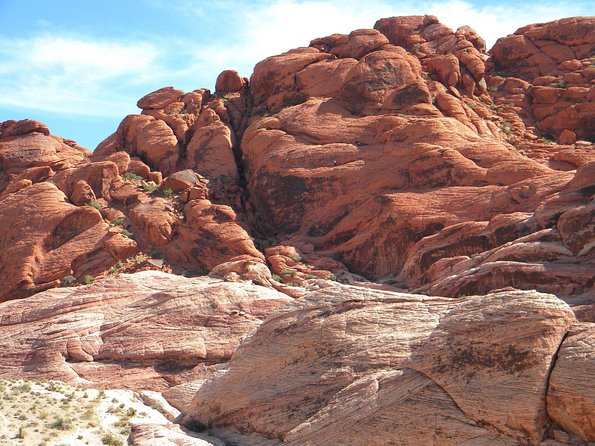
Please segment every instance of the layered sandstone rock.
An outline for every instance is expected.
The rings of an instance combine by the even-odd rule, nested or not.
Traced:
[[[0,375],[64,380],[107,386],[162,389],[189,379],[208,375],[216,364],[227,361],[243,339],[254,331],[267,315],[292,299],[275,291],[242,283],[229,283],[207,278],[188,279],[155,271],[147,271],[131,275],[119,275],[85,287],[50,290],[25,299],[3,303],[0,318],[3,347],[0,353]]]
[[[504,292],[454,301],[437,298],[433,299],[347,287],[338,287],[308,294],[305,299],[286,308],[271,318],[237,351],[229,365],[201,386],[188,410],[188,416],[220,429],[231,428],[280,440],[285,444],[422,444],[437,442],[441,444],[458,444],[469,442],[488,445],[539,444],[549,424],[548,415],[581,426],[571,429],[585,439],[590,438],[590,420],[594,415],[590,393],[591,385],[582,381],[584,368],[570,370],[572,361],[584,361],[589,368],[593,363],[580,352],[591,350],[584,329],[565,339],[557,364],[555,356],[575,318],[569,308],[553,296],[532,292]],[[572,391],[584,398],[580,408],[569,408]],[[549,373],[554,366],[552,389],[545,412]]]
[[[519,29],[512,35],[501,38],[490,52],[492,56],[490,71],[493,76],[488,83],[497,92],[502,104],[516,103],[519,107],[514,111],[522,117],[522,121],[528,126],[536,125],[544,135],[558,139],[561,144],[574,144],[575,138],[593,140],[593,134],[595,110],[593,81],[595,72],[592,49],[595,24],[592,17],[574,17],[541,24],[529,25]],[[514,82],[519,87],[515,93],[504,87],[508,83]]]

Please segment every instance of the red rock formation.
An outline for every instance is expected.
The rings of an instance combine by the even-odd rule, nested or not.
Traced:
[[[452,31],[431,15],[380,19],[372,29],[314,39],[308,48],[299,48],[258,62],[249,83],[235,71],[227,70],[218,77],[215,95],[204,89],[186,93],[168,86],[147,95],[137,102],[143,113],[126,117],[115,133],[101,143],[91,157],[74,143],[49,135],[47,127],[33,121],[5,122],[0,135],[0,186],[6,196],[49,178],[77,206],[97,201],[105,221],[120,221],[142,251],[157,250],[176,271],[206,272],[222,264],[235,266],[248,275],[239,259],[248,255],[248,263],[265,261],[251,235],[277,246],[281,239],[290,250],[308,247],[307,263],[299,265],[268,256],[267,263],[284,283],[303,284],[315,277],[338,277],[344,281],[360,281],[354,273],[427,292],[456,296],[512,286],[554,292],[563,297],[588,295],[592,290],[590,179],[573,181],[573,169],[580,168],[577,177],[588,177],[595,159],[590,143],[580,141],[592,126],[582,118],[559,118],[561,145],[538,142],[538,129],[550,124],[542,105],[554,110],[580,110],[579,116],[590,116],[590,67],[584,53],[593,23],[590,18],[578,18],[525,27],[498,42],[488,57],[483,40],[468,26]],[[109,242],[113,263],[135,247]],[[110,265],[104,259],[88,272],[100,276]],[[567,89],[549,86],[563,73]],[[548,68],[544,54],[557,63]],[[588,181],[579,191],[571,184]],[[171,188],[172,197],[158,197]],[[296,273],[281,274],[286,268]]]
[[[203,88],[186,93],[168,86],[139,99],[140,114],[130,115],[92,153],[31,120],[0,123],[0,330],[5,348],[0,351],[0,373],[162,389],[174,385],[167,394],[175,406],[215,425],[218,436],[240,444],[342,444],[433,443],[576,445],[594,440],[592,324],[576,324],[569,307],[544,291],[565,299],[581,321],[594,321],[595,271],[595,152],[593,148],[593,17],[579,17],[525,27],[500,40],[487,55],[484,41],[468,26],[452,31],[431,15],[381,19],[371,28],[314,39],[308,46],[259,61],[249,81],[230,69],[219,74],[214,94]],[[186,440],[178,428],[146,425],[135,428],[131,439],[141,445],[170,434],[172,445]],[[153,271],[125,277],[119,273],[155,269],[211,277],[189,281]],[[236,351],[243,339],[280,305],[287,305]],[[398,289],[462,299],[424,298],[381,291]],[[84,288],[46,289],[90,281],[107,276],[106,280]],[[228,427],[260,436],[246,440]],[[228,370],[212,373],[234,355]],[[359,286],[338,287],[332,280]]]

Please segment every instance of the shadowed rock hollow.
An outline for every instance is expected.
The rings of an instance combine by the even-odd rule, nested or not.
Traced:
[[[138,100],[139,114],[129,115],[93,152],[52,134],[44,124],[30,120],[0,123],[0,330],[6,348],[0,351],[0,375],[63,379],[80,383],[158,389],[189,419],[205,423],[219,437],[236,444],[358,444],[579,445],[595,439],[593,322],[595,318],[595,190],[593,17],[577,17],[523,27],[487,51],[483,39],[469,26],[451,30],[431,15],[383,18],[371,28],[317,38],[308,45],[259,61],[249,79],[230,69],[219,74],[214,92],[204,88],[186,92],[167,86]],[[130,439],[140,446],[167,435],[173,445],[186,434],[173,426],[136,426]]]

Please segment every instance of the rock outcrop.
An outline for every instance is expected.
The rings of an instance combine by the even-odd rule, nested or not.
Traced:
[[[49,290],[25,299],[3,303],[0,319],[3,347],[0,353],[0,376],[19,376],[89,383],[109,387],[117,383],[119,387],[164,389],[170,386],[207,376],[220,364],[227,361],[244,338],[252,333],[268,314],[291,301],[289,297],[272,290],[243,283],[233,283],[207,278],[187,278],[155,271],[147,271],[131,275],[120,275],[83,287]]]
[[[540,444],[553,420],[586,440],[592,439],[593,399],[591,392],[593,385],[585,382],[594,363],[589,338],[594,324],[580,325],[565,338],[575,319],[569,307],[553,296],[529,291],[503,292],[453,301],[441,298],[426,298],[347,287],[337,287],[313,293],[270,318],[238,350],[229,365],[201,386],[189,408],[187,416],[219,429],[234,428],[246,434],[257,434],[293,445],[392,444],[460,444],[468,442],[487,445]],[[580,405],[572,404],[573,394],[581,400]]]
[[[92,152],[54,134],[43,124],[32,120],[0,122],[0,376],[61,379],[87,384],[161,390],[172,405],[194,426],[220,438],[189,436],[186,427],[147,424],[135,426],[129,440],[134,444],[344,445],[349,444],[583,445],[595,440],[594,342],[595,300],[595,194],[593,17],[577,17],[523,27],[486,52],[485,41],[469,26],[451,30],[432,15],[382,18],[371,28],[317,38],[309,44],[259,61],[249,79],[230,69],[218,75],[214,93],[205,88],[187,92],[166,86],[138,100],[139,113],[130,115]]]
[[[215,93],[202,88],[188,93],[167,86],[138,100],[142,113],[126,117],[115,132],[90,154],[73,142],[52,136],[43,124],[33,121],[5,121],[0,129],[0,206],[8,216],[33,194],[50,208],[60,200],[59,215],[88,204],[101,211],[93,237],[78,237],[65,247],[50,240],[58,222],[22,233],[18,255],[28,267],[15,269],[12,251],[0,259],[11,285],[0,293],[0,299],[22,297],[58,285],[63,277],[101,277],[139,252],[154,258],[150,266],[192,275],[209,273],[252,279],[296,297],[300,293],[291,287],[329,276],[351,284],[372,280],[420,292],[456,297],[509,287],[550,292],[583,306],[594,292],[592,182],[595,159],[592,140],[592,61],[589,54],[594,25],[591,17],[581,17],[525,27],[499,41],[488,55],[483,40],[469,26],[452,31],[432,16],[382,18],[371,28],[315,39],[307,46],[259,61],[249,81],[230,69],[218,76]],[[36,183],[53,181],[65,197],[39,195]],[[26,226],[27,209],[3,225]],[[0,242],[13,245],[15,236],[8,232]],[[560,144],[549,144],[539,137],[558,137]],[[59,252],[60,266],[46,266]]]

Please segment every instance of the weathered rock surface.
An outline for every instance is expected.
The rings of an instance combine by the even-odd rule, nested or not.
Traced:
[[[155,271],[148,271],[130,275],[118,275],[85,287],[50,290],[25,299],[3,303],[0,319],[3,347],[0,352],[0,376],[20,376],[92,383],[103,386],[162,389],[195,378],[208,375],[208,369],[228,360],[241,341],[253,332],[269,313],[292,300],[285,295],[269,289],[244,283],[230,283],[208,278],[186,278]]]
[[[35,121],[8,121],[0,125],[0,196],[19,194],[41,182],[53,181],[75,207],[90,204],[101,209],[106,248],[84,273],[98,278],[139,252],[153,255],[152,267],[193,275],[211,272],[218,277],[253,279],[297,297],[296,286],[321,278],[334,278],[346,282],[381,281],[375,287],[391,286],[439,295],[456,296],[475,294],[510,286],[554,293],[579,306],[593,304],[593,174],[595,152],[592,148],[593,111],[592,17],[578,17],[525,27],[499,41],[488,55],[483,40],[469,26],[451,30],[431,15],[383,18],[371,28],[313,39],[308,48],[299,48],[259,61],[249,81],[230,69],[219,75],[214,93],[202,88],[187,93],[167,86],[139,99],[140,114],[126,116],[114,134],[102,142],[92,155],[71,141],[50,135],[48,128]],[[13,280],[27,284],[20,297],[57,284],[58,277],[43,283],[36,279],[45,272],[22,272]],[[86,246],[72,253],[84,260],[94,256],[96,251]],[[45,247],[35,261],[44,268]],[[245,266],[258,264],[256,273]],[[273,254],[280,250],[292,256]]]
[[[546,395],[551,366],[556,376],[556,352],[575,319],[569,307],[552,296],[529,291],[502,292],[455,301],[439,298],[426,298],[347,287],[338,287],[312,293],[268,319],[236,352],[228,366],[201,386],[189,408],[187,415],[219,428],[232,427],[248,434],[255,433],[296,445],[330,444],[461,444],[465,442],[488,445],[539,444],[549,424],[546,408]],[[586,402],[579,416],[569,414],[569,418],[586,427],[594,415],[590,393],[594,384],[581,381],[582,372],[564,361],[585,361],[572,340],[572,333],[562,345],[560,371],[569,399],[572,391],[579,392]],[[582,332],[579,348],[592,350]],[[548,412],[555,405],[564,406],[548,397]]]
[[[549,389],[547,397],[548,414],[555,422],[566,430],[590,441],[595,441],[595,387],[592,382],[595,375],[595,324],[576,324],[565,339],[559,352],[556,363],[549,381]]]

